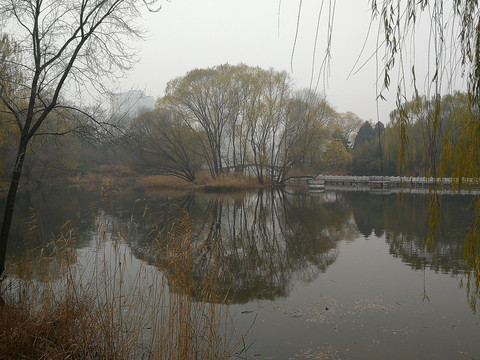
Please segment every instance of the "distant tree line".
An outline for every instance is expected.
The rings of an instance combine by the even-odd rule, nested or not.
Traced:
[[[389,122],[385,128],[381,122],[374,125],[369,122],[365,122],[358,131],[352,151],[352,161],[349,167],[349,173],[356,175],[382,175],[389,176],[402,175],[411,176],[464,177],[478,177],[478,157],[473,156],[473,152],[478,151],[475,138],[478,134],[478,128],[472,128],[468,124],[474,123],[471,118],[476,115],[472,111],[465,93],[457,92],[450,95],[428,99],[424,96],[420,96],[404,103],[400,110],[391,111]],[[466,168],[460,164],[466,159],[471,159],[472,164]]]
[[[240,65],[221,65],[211,68],[194,70],[168,83],[165,96],[157,101],[156,109],[142,114],[132,121],[128,127],[115,134],[108,133],[109,139],[79,137],[77,124],[89,122],[63,108],[49,114],[57,119],[44,124],[39,133],[46,135],[34,137],[28,146],[30,155],[25,162],[23,172],[27,181],[38,181],[99,172],[99,168],[122,165],[144,174],[169,174],[194,182],[198,172],[206,169],[213,177],[232,172],[256,176],[261,184],[270,182],[282,183],[294,169],[304,174],[333,173],[357,175],[423,175],[449,176],[460,173],[473,177],[455,161],[458,156],[466,158],[465,153],[476,149],[468,146],[458,149],[457,137],[469,135],[464,129],[471,113],[466,94],[461,93],[430,99],[419,97],[405,103],[400,110],[393,111],[386,126],[362,120],[353,113],[337,113],[324,97],[310,90],[294,90],[288,73]],[[17,126],[7,112],[0,112],[0,180],[7,181],[16,157],[16,139],[19,135]],[[440,119],[434,131],[434,116]],[[92,133],[87,129],[83,129],[83,134]],[[60,133],[64,136],[47,136]],[[403,138],[398,135],[403,128]],[[409,120],[405,126],[405,115]]]

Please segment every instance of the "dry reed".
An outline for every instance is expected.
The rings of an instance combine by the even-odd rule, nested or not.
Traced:
[[[213,178],[207,172],[202,172],[197,175],[196,183],[191,183],[173,176],[165,175],[148,176],[144,178],[144,183],[148,191],[155,191],[168,189],[169,190],[173,189],[175,190],[192,191],[203,190],[210,191],[215,190],[224,191],[241,190],[252,189],[261,187],[258,181],[255,177],[246,176],[242,174],[234,173],[223,174]]]
[[[155,234],[154,239],[159,244],[157,249],[164,259],[168,259],[166,267],[154,264],[150,265],[136,259],[125,241],[128,234],[106,217],[97,219],[98,230],[97,247],[91,251],[74,251],[71,246],[74,235],[69,225],[65,225],[48,255],[44,252],[34,261],[30,258],[26,264],[17,266],[17,274],[22,276],[22,280],[4,280],[0,287],[0,359],[217,359],[228,358],[236,346],[230,340],[231,331],[226,300],[218,295],[219,284],[218,268],[214,261],[207,270],[210,280],[199,284],[194,281],[192,269],[196,260],[192,251],[192,234],[190,220],[185,216],[170,234]]]
[[[204,190],[214,190],[218,189],[223,190],[235,190],[250,189],[259,188],[260,185],[257,178],[248,176],[241,174],[231,173],[233,174],[225,174],[218,176],[214,179],[213,179],[208,183],[203,186]]]

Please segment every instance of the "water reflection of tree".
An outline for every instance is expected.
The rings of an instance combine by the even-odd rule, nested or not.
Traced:
[[[68,248],[77,249],[91,246],[92,230],[96,231],[94,219],[106,226],[107,221],[110,225],[121,223],[122,227],[126,227],[132,212],[131,205],[138,194],[134,192],[123,193],[107,188],[103,197],[97,185],[93,189],[85,187],[61,186],[57,185],[37,188],[32,191],[26,189],[19,192],[15,208],[15,212],[10,234],[12,240],[8,245],[7,259],[9,271],[23,278],[24,269],[30,262],[34,262],[43,257],[49,258],[50,262],[62,261],[62,252],[58,252],[60,242],[65,241],[65,229],[68,229]],[[0,197],[0,206],[5,199]]]
[[[18,200],[15,207],[15,214],[11,230],[11,240],[8,245],[8,256],[10,260],[21,259],[27,251],[39,251],[50,243],[53,237],[58,234],[62,226],[67,222],[71,222],[71,228],[75,230],[75,233],[80,234],[91,225],[91,205],[100,198],[99,194],[86,190],[72,187],[68,188],[57,187],[53,188],[46,187],[30,191],[26,190],[19,193]],[[80,236],[76,236],[74,247],[81,247],[86,245],[86,240]],[[0,205],[6,199],[0,198]]]
[[[194,272],[195,281],[203,282],[202,278],[209,272],[205,271],[213,262],[223,264],[217,275],[223,278],[221,282],[232,296],[233,301],[242,303],[255,299],[271,299],[287,295],[295,278],[308,283],[335,261],[337,254],[336,246],[338,241],[355,232],[344,228],[354,229],[354,224],[348,221],[351,213],[342,201],[325,201],[326,197],[290,196],[278,191],[261,191],[254,194],[245,194],[240,197],[231,197],[202,194],[196,195],[183,202],[194,226],[192,240],[199,253],[195,255],[196,262]],[[180,217],[178,210],[176,215],[165,215],[162,219],[167,219],[157,231],[165,233],[165,229],[173,229],[172,220]],[[166,269],[165,261],[162,266],[162,270]]]
[[[374,233],[379,236],[384,234],[391,254],[416,269],[430,268],[455,275],[466,273],[464,283],[473,309],[479,296],[479,269],[478,252],[464,255],[466,229],[471,225],[471,213],[468,209],[471,198],[448,196],[442,198],[443,221],[431,247],[425,247],[425,235],[428,225],[428,200],[413,194],[397,195],[374,195],[358,192],[329,192],[316,196],[267,191],[246,194],[242,193],[224,195],[200,194],[177,197],[173,199],[160,198],[145,200],[143,191],[120,193],[102,198],[99,191],[75,188],[54,188],[23,195],[17,204],[12,237],[15,241],[9,242],[10,270],[30,250],[30,258],[47,247],[52,238],[67,221],[71,220],[71,227],[75,235],[71,244],[75,248],[89,247],[92,236],[92,216],[97,214],[97,220],[129,231],[127,238],[135,256],[154,264],[162,255],[149,233],[165,239],[167,234],[175,231],[175,223],[188,211],[192,226],[192,242],[196,248],[195,278],[200,280],[206,276],[206,270],[214,261],[221,264],[217,276],[223,277],[224,293],[230,289],[237,302],[245,302],[255,298],[273,298],[287,295],[294,281],[310,282],[335,261],[337,254],[337,240],[356,240],[359,231],[367,238]],[[30,226],[35,231],[27,231]],[[162,270],[167,268],[160,263]]]
[[[465,268],[463,261],[463,255],[465,236],[465,231],[471,218],[468,211],[469,197],[449,196],[442,197],[442,220],[440,228],[436,231],[434,243],[430,246],[425,245],[426,234],[428,230],[429,203],[427,197],[411,194],[402,194],[374,195],[359,192],[357,193],[346,193],[345,197],[352,208],[355,220],[359,229],[366,238],[374,232],[378,235],[385,231],[386,242],[390,245],[390,254],[401,259],[415,269],[421,269],[428,267],[434,270],[456,275],[462,272]]]
[[[350,203],[358,228],[367,239],[374,232],[378,236],[385,232],[386,241],[389,245],[390,254],[401,259],[415,270],[429,268],[438,272],[450,273],[455,276],[461,274],[461,285],[466,288],[468,302],[473,312],[477,312],[477,303],[480,298],[480,256],[478,248],[477,238],[470,239],[473,228],[478,232],[478,216],[479,210],[472,211],[472,196],[461,196],[445,195],[440,198],[441,219],[438,227],[435,231],[433,244],[426,245],[426,236],[429,229],[429,210],[430,202],[426,195],[403,194],[373,195],[365,193],[345,193],[345,198]]]
[[[17,278],[43,280],[59,267],[58,264],[65,260],[65,250],[72,245],[71,237],[61,236],[63,224],[67,228],[72,229],[81,225],[78,220],[71,222],[67,216],[78,211],[78,199],[68,191],[62,191],[61,196],[68,201],[59,201],[59,192],[53,192],[47,188],[42,188],[37,191],[21,191],[16,204],[15,214],[10,232],[12,241],[9,242],[6,262],[10,274],[14,274]],[[0,198],[0,204],[6,199]]]

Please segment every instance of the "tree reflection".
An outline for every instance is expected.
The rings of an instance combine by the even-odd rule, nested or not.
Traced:
[[[426,246],[426,238],[429,227],[428,219],[429,213],[429,201],[427,196],[408,194],[398,195],[394,194],[373,196],[366,193],[345,193],[345,197],[351,206],[355,220],[359,229],[365,237],[369,237],[373,232],[378,233],[385,231],[385,238],[391,254],[417,270],[429,268],[435,271],[462,276],[461,283],[467,291],[468,302],[472,310],[476,312],[477,302],[480,297],[480,252],[478,226],[480,210],[472,211],[471,206],[473,197],[445,195],[440,198],[441,219],[440,224],[434,235],[434,242],[430,245]]]
[[[467,293],[467,301],[475,314],[477,310],[477,303],[480,298],[480,201],[475,201],[475,207],[473,220],[467,231],[467,235],[465,241],[464,260],[466,264],[465,281],[460,284],[465,286]]]
[[[462,277],[470,305],[475,312],[480,293],[480,267],[478,238],[479,216],[470,207],[472,196],[445,196],[441,197],[442,221],[431,246],[425,246],[425,235],[428,230],[428,199],[414,194],[374,195],[362,192],[326,192],[316,196],[264,190],[252,193],[218,194],[197,193],[173,198],[159,197],[148,199],[142,190],[110,193],[103,198],[99,191],[76,188],[58,188],[24,193],[17,204],[12,236],[16,240],[9,243],[9,270],[26,266],[20,260],[28,253],[29,258],[35,258],[42,250],[48,252],[50,242],[68,220],[73,233],[71,244],[75,249],[92,246],[92,238],[98,235],[98,224],[109,224],[123,232],[135,256],[158,267],[173,280],[175,274],[169,273],[165,247],[170,236],[188,235],[193,251],[192,279],[200,285],[211,277],[215,277],[223,287],[221,293],[228,294],[234,302],[244,303],[254,299],[273,299],[287,296],[295,281],[311,282],[337,259],[339,240],[352,241],[360,237],[384,237],[391,255],[399,258],[414,270],[429,269]],[[180,221],[187,212],[189,220],[187,232]]]
[[[15,212],[10,234],[12,241],[9,242],[7,252],[7,264],[8,272],[23,280],[33,276],[37,281],[49,272],[51,276],[55,276],[56,264],[63,261],[64,252],[67,248],[78,249],[92,246],[92,235],[96,230],[95,219],[105,224],[107,217],[110,224],[122,223],[122,228],[127,226],[133,210],[131,206],[139,195],[135,190],[124,193],[107,188],[102,195],[97,186],[93,188],[74,186],[61,186],[57,185],[19,191],[15,207]],[[29,269],[34,262],[41,260],[46,266],[42,269]],[[0,196],[0,206],[6,200]],[[68,228],[68,237],[66,234]]]
[[[254,299],[271,299],[287,296],[294,280],[310,282],[335,261],[338,253],[337,244],[338,240],[351,239],[355,236],[355,223],[349,222],[350,212],[343,201],[328,201],[327,197],[291,196],[279,191],[262,191],[252,194],[245,194],[241,197],[231,197],[203,194],[193,195],[183,202],[193,224],[192,235],[193,246],[198,252],[195,257],[194,281],[203,282],[206,270],[214,261],[223,265],[217,276],[223,276],[224,293],[229,292],[232,300],[239,303],[244,303]],[[180,207],[175,207],[174,214],[165,215],[156,232],[164,234],[163,238],[157,235],[155,243],[151,238],[143,240],[155,244],[161,238],[166,241],[166,231],[175,231],[175,220],[181,217]],[[159,263],[163,271],[167,270],[166,259]],[[162,251],[156,253],[162,260]]]
[[[99,196],[85,189],[73,188],[57,188],[43,187],[31,191],[27,190],[20,191],[15,207],[15,214],[10,233],[12,241],[8,242],[7,257],[7,264],[8,272],[15,274],[21,278],[34,276],[38,277],[35,273],[49,273],[48,266],[41,271],[37,268],[33,271],[26,271],[30,268],[29,264],[43,256],[44,260],[50,257],[52,270],[55,270],[57,261],[62,261],[63,252],[58,251],[58,239],[65,239],[64,230],[67,226],[71,231],[68,241],[70,246],[77,248],[87,246],[87,239],[80,235],[91,226],[91,205],[94,200],[98,200]],[[0,198],[0,206],[4,202],[6,198]]]
[[[426,246],[425,241],[428,228],[429,199],[417,195],[407,194],[372,195],[358,192],[359,193],[346,193],[345,197],[351,206],[355,220],[359,229],[365,237],[369,237],[373,232],[378,235],[384,232],[390,254],[400,258],[414,269],[422,269],[426,266],[436,271],[457,275],[464,269],[463,254],[465,239],[465,231],[471,218],[469,210],[469,199],[465,197],[447,196],[442,197],[442,222],[435,235],[435,242],[430,246]]]

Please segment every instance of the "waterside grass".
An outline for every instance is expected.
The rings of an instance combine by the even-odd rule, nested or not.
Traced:
[[[185,180],[169,175],[157,175],[147,176],[143,178],[143,182],[148,192],[155,192],[168,190],[181,191],[236,191],[256,189],[264,187],[272,187],[271,183],[261,185],[256,177],[237,173],[233,173],[223,174],[213,178],[206,172],[202,172],[197,175],[195,182],[188,182]]]
[[[158,244],[157,252],[169,261],[157,266],[153,261],[149,266],[133,256],[126,241],[129,231],[103,218],[96,219],[97,230],[97,245],[92,251],[71,249],[72,239],[75,235],[69,224],[65,225],[50,249],[40,252],[40,256],[18,265],[8,267],[16,274],[12,280],[4,279],[0,285],[0,359],[227,359],[238,344],[232,341],[227,301],[218,295],[219,284],[218,269],[213,261],[208,269],[210,281],[198,284],[193,281],[192,267],[195,261],[191,251],[192,235],[187,214],[169,234],[156,233],[154,237]]]

